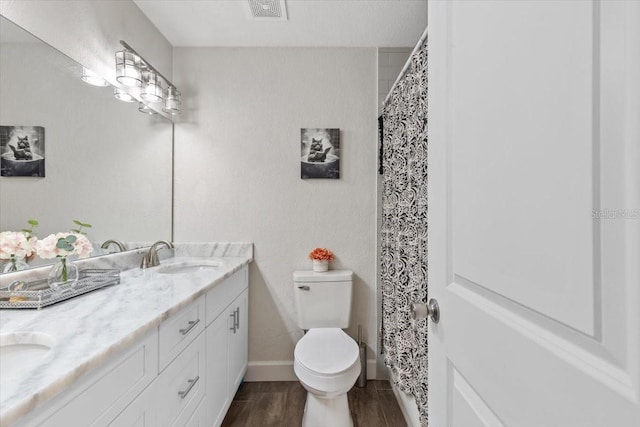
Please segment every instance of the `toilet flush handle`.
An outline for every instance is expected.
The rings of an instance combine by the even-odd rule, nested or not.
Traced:
[[[309,291],[310,289],[310,287],[306,285],[300,285],[302,286],[298,286],[298,289],[306,291]]]

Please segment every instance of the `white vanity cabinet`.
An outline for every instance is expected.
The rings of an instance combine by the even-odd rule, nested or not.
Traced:
[[[211,427],[220,425],[246,370],[248,339],[248,270],[246,265],[191,303],[166,319],[143,339],[100,369],[51,400],[41,408],[22,418],[11,427],[197,427]]]
[[[157,380],[112,423],[109,427],[213,427],[221,424],[246,370],[248,358],[248,269],[243,267],[192,304],[161,324],[159,331],[159,365],[160,373]]]

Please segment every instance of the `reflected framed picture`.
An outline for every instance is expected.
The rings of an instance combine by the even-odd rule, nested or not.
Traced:
[[[45,129],[41,126],[0,126],[0,176],[9,177],[45,177]]]
[[[301,179],[340,179],[340,128],[301,128]]]

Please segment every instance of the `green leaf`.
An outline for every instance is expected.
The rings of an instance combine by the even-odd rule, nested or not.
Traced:
[[[76,233],[80,234],[82,232],[78,229],[71,229],[70,231],[74,233]]]
[[[86,223],[82,225],[84,226],[82,227],[88,228],[92,228],[92,225],[87,223]]]
[[[30,219],[26,222],[29,222],[27,223],[33,226],[38,226],[39,224],[38,220]]]
[[[29,229],[21,229],[22,232],[26,233],[30,233],[33,231]]]
[[[77,239],[76,236],[72,235],[68,235],[70,236],[65,237],[65,239],[68,243],[72,244],[72,243],[76,242]]]
[[[81,222],[78,220],[72,220],[73,223],[80,226],[83,226],[82,222]]]
[[[74,248],[73,247],[65,238],[60,238],[57,243],[56,246],[57,248],[68,251],[73,251]]]

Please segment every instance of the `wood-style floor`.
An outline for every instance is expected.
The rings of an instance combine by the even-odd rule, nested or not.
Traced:
[[[300,427],[302,420],[307,391],[297,382],[249,382],[241,385],[235,396],[221,427]],[[388,381],[378,381],[368,380],[366,388],[353,387],[348,393],[349,405],[355,427],[406,427],[402,413]]]

